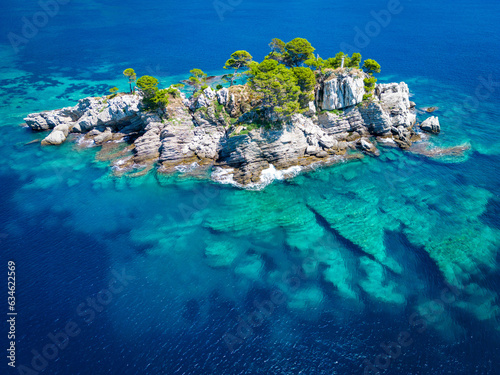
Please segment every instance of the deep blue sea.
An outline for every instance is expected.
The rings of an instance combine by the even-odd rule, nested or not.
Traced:
[[[0,259],[1,276],[0,312],[7,321],[7,261],[16,262],[16,368],[8,367],[8,323],[2,323],[0,374],[100,375],[185,374],[426,374],[500,374],[500,255],[500,66],[500,3],[496,0],[438,0],[284,1],[254,0],[186,1],[70,0],[4,2],[0,16]],[[269,51],[268,43],[275,37],[288,41],[296,37],[306,37],[324,58],[335,55],[341,48],[356,50],[382,64],[381,82],[407,82],[418,108],[437,105],[442,131],[430,141],[437,146],[470,145],[464,156],[432,159],[386,147],[380,156],[304,173],[292,180],[275,182],[261,191],[246,191],[209,181],[151,173],[140,178],[114,177],[108,163],[97,158],[98,148],[81,149],[68,142],[60,147],[43,147],[30,141],[42,138],[19,125],[28,113],[74,105],[80,97],[105,95],[112,85],[127,91],[128,84],[121,71],[133,67],[139,75],[156,75],[164,86],[185,78],[192,67],[217,75],[231,52],[244,48],[260,61]]]

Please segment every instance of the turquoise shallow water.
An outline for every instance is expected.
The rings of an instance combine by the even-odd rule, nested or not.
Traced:
[[[69,143],[55,149],[26,143],[42,137],[19,126],[27,113],[72,105],[82,96],[103,95],[110,86],[127,87],[119,72],[131,65],[144,74],[159,75],[165,85],[183,78],[183,72],[197,66],[215,74],[233,49],[246,48],[256,57],[264,55],[270,38],[305,36],[323,53],[354,37],[353,27],[370,21],[370,11],[384,9],[386,2],[369,1],[358,5],[290,2],[286,7],[275,3],[241,2],[221,21],[211,3],[194,2],[187,5],[144,3],[140,8],[126,2],[71,2],[16,55],[6,40],[1,48],[0,159],[1,198],[0,241],[2,261],[15,258],[18,268],[18,364],[32,367],[33,350],[41,352],[50,341],[47,334],[61,331],[69,320],[78,324],[82,331],[47,364],[47,374],[363,374],[369,361],[384,370],[384,346],[408,332],[411,343],[394,353],[384,374],[498,374],[499,324],[499,186],[498,87],[476,91],[484,78],[497,77],[498,31],[493,14],[498,13],[498,4],[489,1],[480,4],[464,1],[424,4],[402,3],[406,9],[362,50],[363,56],[376,58],[383,66],[382,82],[407,81],[418,107],[437,106],[443,132],[430,141],[440,147],[469,144],[471,148],[463,157],[432,159],[385,147],[380,158],[369,158],[303,174],[290,181],[275,182],[262,191],[245,191],[207,181],[151,174],[136,179],[112,177],[108,163],[96,160],[97,149],[81,149]],[[131,279],[102,309],[89,308],[89,303],[123,268]],[[21,28],[21,16],[39,11],[35,3],[9,8],[1,27],[3,34]],[[236,27],[249,27],[256,32],[234,32]],[[327,23],[334,16],[338,24]]]

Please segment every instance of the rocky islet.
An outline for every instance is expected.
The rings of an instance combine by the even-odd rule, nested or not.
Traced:
[[[410,92],[406,83],[376,84],[372,99],[364,100],[363,80],[369,75],[357,69],[337,69],[316,85],[314,96],[306,111],[294,114],[279,127],[253,127],[257,120],[254,109],[260,104],[245,84],[215,90],[209,87],[188,98],[182,93],[175,99],[170,101],[164,113],[147,110],[143,103],[141,93],[121,94],[108,97],[89,97],[79,100],[77,106],[27,115],[26,125],[35,131],[52,131],[41,141],[42,145],[59,145],[66,141],[68,136],[75,135],[86,145],[118,144],[125,140],[130,144],[112,159],[117,173],[139,173],[156,167],[159,172],[172,173],[189,166],[193,169],[208,170],[215,179],[224,176],[223,180],[246,188],[264,183],[268,175],[277,172],[280,178],[290,177],[302,169],[319,164],[327,165],[343,160],[361,157],[365,154],[380,155],[377,144],[397,146],[409,150],[415,142],[421,141],[421,130],[435,134],[440,132],[439,120],[434,115],[418,126],[414,103],[410,101]]]

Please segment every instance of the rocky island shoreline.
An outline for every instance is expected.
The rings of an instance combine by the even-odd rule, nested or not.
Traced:
[[[292,66],[288,70],[279,58],[288,54],[287,43],[279,52],[274,51],[260,64],[247,60],[249,82],[239,85],[232,85],[215,89],[203,84],[203,74],[194,74],[194,93],[189,98],[177,87],[171,87],[167,90],[152,89],[137,80],[139,90],[100,97],[89,97],[79,100],[76,106],[27,115],[24,122],[34,131],[52,131],[41,141],[41,145],[60,145],[68,139],[76,139],[81,145],[102,147],[107,152],[105,158],[111,161],[116,174],[133,176],[142,175],[154,169],[160,173],[172,173],[189,170],[205,171],[214,179],[248,188],[255,187],[275,178],[290,178],[300,171],[318,165],[328,165],[345,160],[380,155],[379,146],[392,146],[411,151],[415,144],[422,141],[423,132],[440,133],[439,119],[433,115],[418,125],[415,103],[411,102],[409,89],[406,83],[375,84],[370,72],[355,66],[344,67],[344,54],[340,68],[316,57],[312,68]],[[282,91],[288,95],[281,103],[266,101],[266,95],[273,100],[282,93],[265,86],[266,79],[285,85],[290,79],[284,69],[296,73],[295,84],[299,89],[285,87]],[[300,69],[311,70],[314,81],[309,87],[303,88]],[[163,105],[153,107],[151,103],[157,97],[164,98]],[[297,102],[297,106],[285,112],[283,103],[287,100],[287,104]],[[415,152],[426,153],[421,146]],[[452,154],[461,150],[448,150]]]

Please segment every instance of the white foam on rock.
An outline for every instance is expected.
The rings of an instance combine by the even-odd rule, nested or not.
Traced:
[[[222,184],[228,184],[239,187],[243,187],[239,184],[235,181],[234,180],[233,175],[234,169],[232,168],[226,168],[216,167],[211,174],[211,178],[212,180]]]
[[[270,164],[269,168],[262,170],[260,177],[260,182],[251,184],[243,185],[235,181],[233,177],[234,168],[222,168],[218,167],[214,169],[211,176],[213,180],[222,184],[228,184],[249,190],[261,190],[276,180],[283,180],[294,177],[299,174],[303,169],[299,166],[293,166],[284,170],[277,170],[273,164]]]
[[[84,147],[91,148],[95,146],[95,144],[93,140],[91,139],[87,139],[84,134],[80,134],[82,135],[77,136],[76,142],[79,146]]]
[[[391,138],[379,138],[381,139],[377,139],[377,142],[385,144],[396,145],[398,144]]]
[[[277,170],[272,163],[269,167],[261,172],[261,184],[265,184],[262,187],[266,186],[271,183],[275,180],[282,180],[293,177],[299,174],[302,169],[300,166],[293,166],[287,169],[283,170]]]
[[[181,173],[184,173],[191,172],[200,166],[199,165],[197,162],[196,162],[194,162],[188,165],[181,165],[175,166],[175,169]]]
[[[128,156],[128,157],[121,159],[118,160],[114,162],[113,161],[112,170],[120,172],[129,170],[130,168],[125,167],[121,167],[132,158],[132,156]]]

